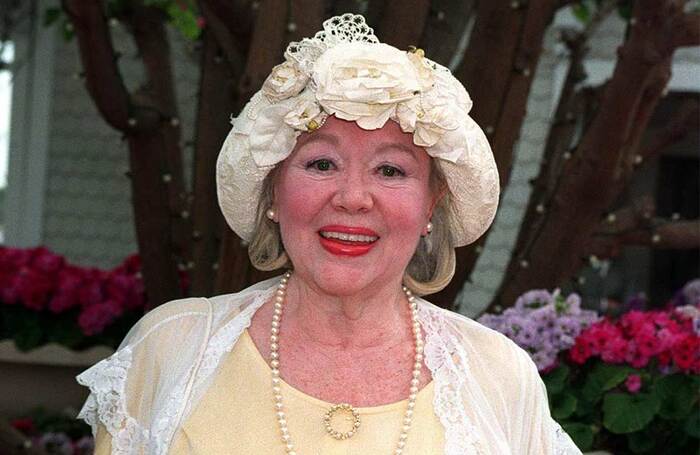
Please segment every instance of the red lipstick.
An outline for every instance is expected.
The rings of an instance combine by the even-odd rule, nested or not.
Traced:
[[[328,225],[323,227],[319,231],[319,236],[322,247],[332,254],[346,256],[359,256],[367,253],[376,245],[376,240],[372,242],[361,242],[344,240],[340,239],[323,237],[320,232],[334,232],[351,235],[358,235],[379,237],[377,233],[371,229],[360,227],[337,225]]]

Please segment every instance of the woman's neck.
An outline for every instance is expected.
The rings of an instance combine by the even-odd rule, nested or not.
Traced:
[[[301,279],[293,275],[288,286],[284,312],[287,329],[302,340],[340,351],[364,349],[385,348],[410,338],[410,316],[407,301],[399,283],[394,283],[350,296],[337,297],[325,294],[321,290],[307,284]]]

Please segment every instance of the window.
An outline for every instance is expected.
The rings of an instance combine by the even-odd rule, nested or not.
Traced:
[[[8,159],[10,120],[11,105],[12,83],[11,63],[14,59],[14,45],[7,41],[0,44],[0,244],[4,243],[5,198],[7,183]]]

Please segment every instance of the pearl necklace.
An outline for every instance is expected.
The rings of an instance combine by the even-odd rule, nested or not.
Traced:
[[[288,281],[292,273],[288,271],[281,279],[275,294],[270,340],[270,359],[272,382],[272,388],[276,413],[281,435],[281,439],[288,455],[297,455],[289,431],[281,393],[281,386],[279,352],[279,330]],[[406,295],[411,312],[412,328],[415,340],[415,354],[406,412],[405,411],[402,428],[394,455],[402,455],[411,425],[422,367],[424,343],[418,318],[417,302],[409,289],[404,286],[403,290]],[[358,431],[360,424],[359,414],[352,406],[346,403],[340,403],[331,407],[324,417],[324,425],[328,433],[333,437],[340,440],[350,438]],[[354,422],[351,430],[347,432],[340,432],[333,429],[330,422],[332,413],[339,411],[348,411],[352,414]]]

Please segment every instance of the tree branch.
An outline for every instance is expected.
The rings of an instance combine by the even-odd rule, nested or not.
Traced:
[[[284,0],[263,0],[258,8],[266,13],[257,16],[250,46],[247,55],[247,61],[244,73],[239,82],[236,104],[236,110],[241,109],[244,105],[260,87],[274,65],[282,60],[283,50],[288,17],[288,2]],[[237,291],[243,288],[249,283],[264,276],[252,267],[248,258],[247,248],[233,231],[229,229],[224,229],[221,245],[215,289],[216,293]]]
[[[291,17],[295,28],[290,30],[286,40],[287,42],[298,41],[306,37],[312,37],[317,32],[321,30],[322,24],[325,18],[324,3],[322,0],[296,0],[291,3]]]
[[[662,219],[649,220],[650,226],[627,230],[612,234],[595,234],[591,240],[589,248],[590,253],[600,258],[613,257],[617,256],[622,248],[626,246],[646,246],[658,249],[700,249],[700,220],[680,221],[673,221]]]
[[[200,0],[199,3],[205,18],[208,24],[211,18],[215,17],[219,23],[224,24],[231,36],[230,40],[227,44],[219,40],[219,47],[230,46],[236,49],[246,49],[249,45],[253,28],[253,19],[254,15],[252,9],[253,0]]]
[[[648,145],[639,151],[639,156],[645,161],[653,158],[657,156],[665,149],[671,145],[683,139],[691,129],[697,125],[697,120],[700,113],[700,102],[694,98],[685,101],[678,110],[673,113],[673,117],[667,123],[664,128],[647,141]]]
[[[219,39],[211,26],[205,28],[202,38],[202,56],[199,86],[199,103],[197,111],[196,128],[197,133],[193,177],[194,203],[192,209],[193,217],[192,248],[191,295],[210,295],[214,292],[212,276],[212,266],[216,263],[220,245],[217,237],[226,224],[216,202],[216,181],[215,177],[216,161],[221,144],[231,127],[226,116],[234,110],[235,94],[234,88],[235,80],[231,67],[219,55]],[[229,32],[224,27],[223,32]]]
[[[399,49],[407,49],[409,45],[417,45],[422,35],[430,6],[430,0],[405,0],[401,2],[391,1],[385,3],[378,29],[377,35],[385,42]]]
[[[681,19],[677,21],[672,45],[676,48],[696,46],[700,45],[700,14],[694,13],[686,13]]]
[[[465,57],[454,75],[463,83],[474,99],[474,107],[471,114],[485,131],[491,144],[498,169],[502,188],[507,187],[513,160],[513,149],[519,135],[526,111],[526,105],[535,71],[541,54],[544,34],[558,5],[558,0],[539,0],[521,1],[499,0],[478,2],[476,21]],[[456,296],[474,267],[478,254],[476,250],[485,239],[488,233],[480,241],[468,247],[456,249],[457,261],[454,280],[442,291],[431,298],[447,308],[452,305]]]
[[[588,125],[579,144],[566,162],[558,178],[560,183],[552,194],[551,204],[543,215],[542,228],[532,233],[526,243],[526,256],[515,257],[508,266],[506,274],[509,279],[504,281],[492,305],[510,306],[521,293],[534,285],[549,288],[560,286],[582,266],[581,257],[599,226],[599,220],[621,193],[619,182],[625,179],[624,162],[631,150],[636,150],[641,137],[670,77],[670,60],[674,50],[672,45],[673,27],[679,17],[685,14],[676,0],[636,0],[627,40],[620,49],[618,61],[613,74],[606,86],[595,116]]]
[[[108,27],[103,14],[101,2],[72,0],[63,0],[62,4],[73,25],[77,39],[86,80],[87,88],[98,109],[108,124],[121,131],[142,131],[150,129],[156,126],[159,120],[158,112],[148,109],[138,109],[133,105],[118,68],[115,54]]]

